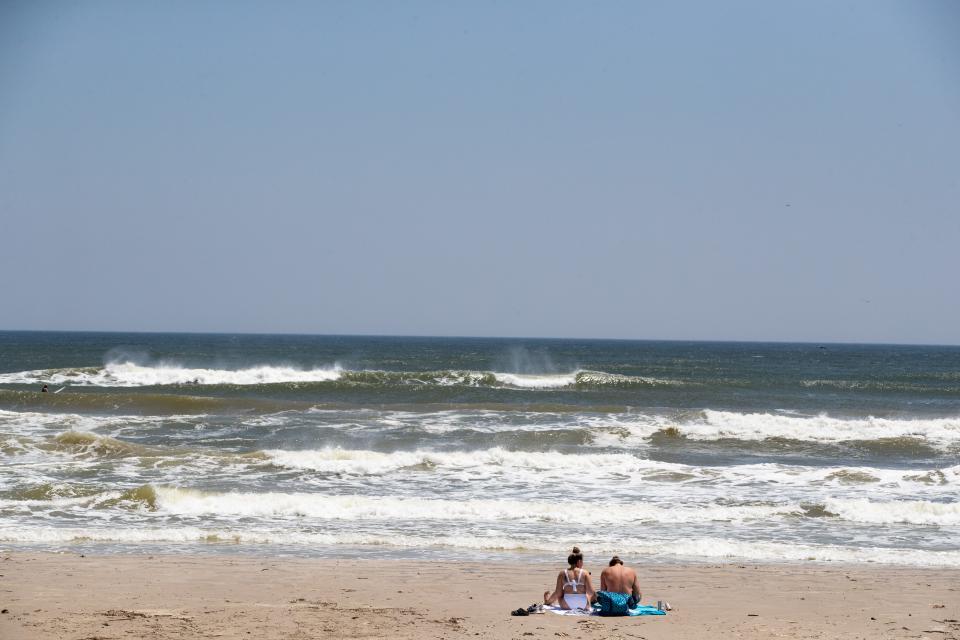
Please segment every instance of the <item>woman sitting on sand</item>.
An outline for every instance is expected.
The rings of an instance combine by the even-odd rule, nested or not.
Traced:
[[[558,573],[555,591],[551,594],[550,592],[544,592],[544,603],[549,606],[557,601],[563,610],[579,609],[589,609],[590,603],[595,597],[595,592],[588,572],[583,569],[583,556],[578,547],[574,547],[567,560],[570,567]]]

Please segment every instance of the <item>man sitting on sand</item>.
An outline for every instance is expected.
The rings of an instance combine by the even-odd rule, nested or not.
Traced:
[[[615,555],[609,562],[609,566],[601,572],[601,591],[615,592],[630,595],[632,602],[628,603],[631,609],[640,603],[641,597],[636,572],[631,568],[625,567],[619,557]]]

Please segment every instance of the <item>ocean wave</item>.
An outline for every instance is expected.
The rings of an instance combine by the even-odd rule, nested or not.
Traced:
[[[9,438],[73,431],[107,434],[121,439],[134,434],[139,439],[172,436],[174,431],[195,430],[197,442],[220,435],[255,441],[265,434],[288,432],[299,441],[305,428],[316,427],[317,438],[348,447],[382,436],[401,446],[473,449],[487,444],[516,450],[541,451],[573,446],[584,447],[584,451],[611,450],[642,455],[658,449],[678,453],[688,450],[699,453],[709,446],[740,450],[754,456],[766,453],[823,456],[846,455],[873,458],[933,459],[960,454],[960,418],[842,418],[774,413],[743,413],[708,410],[683,412],[633,411],[608,407],[608,411],[563,411],[551,405],[542,407],[487,405],[431,405],[427,411],[411,411],[404,405],[371,409],[326,405],[304,401],[275,403],[239,397],[195,398],[200,402],[179,402],[193,396],[109,392],[69,393],[55,395],[32,393],[0,390],[0,407],[5,393],[32,395],[36,403],[21,410],[0,410],[0,445],[18,450],[23,447]],[[282,436],[269,440],[283,444]]]
[[[428,448],[386,451],[328,446],[315,449],[273,449],[226,452],[194,447],[145,445],[91,431],[71,429],[57,434],[29,438],[21,436],[0,441],[5,456],[31,456],[33,464],[64,464],[66,457],[87,465],[110,460],[137,465],[126,472],[139,475],[142,464],[171,473],[218,473],[268,475],[281,471],[294,471],[326,478],[364,478],[393,475],[398,483],[426,474],[458,480],[504,480],[529,483],[560,483],[574,471],[597,487],[611,483],[641,491],[645,485],[660,487],[694,485],[705,489],[711,486],[774,486],[812,489],[823,485],[856,490],[872,486],[871,491],[898,495],[904,492],[950,493],[960,484],[960,465],[905,469],[864,466],[812,466],[771,462],[728,465],[695,465],[651,459],[644,451],[613,451],[580,447],[574,451],[552,450],[522,450],[500,447],[453,451]],[[109,418],[105,425],[123,425],[121,418]]]
[[[121,506],[128,508],[141,508],[156,509],[156,489],[151,485],[144,485],[125,490],[117,490],[99,491],[90,487],[79,487],[62,484],[44,484],[4,492],[0,498],[0,513],[26,509],[29,514],[41,509],[64,510],[74,508],[85,510],[92,508],[107,508]]]
[[[630,388],[675,387],[693,386],[695,383],[673,379],[667,379],[644,376],[634,376],[608,373],[599,371],[585,371],[577,371],[575,383],[579,387],[607,387]]]
[[[704,410],[700,419],[677,423],[672,426],[677,435],[695,440],[764,440],[777,438],[786,440],[831,443],[858,441],[894,441],[898,439],[913,440],[938,445],[960,442],[960,418],[904,419],[900,420],[870,417],[862,418],[836,418],[824,415],[806,417],[765,413],[743,413],[709,410]]]
[[[566,374],[529,374],[495,373],[493,375],[498,382],[506,385],[523,388],[534,388],[538,389],[557,388],[573,385],[577,382],[577,372]]]
[[[161,512],[185,516],[273,517],[278,516],[338,520],[458,520],[476,522],[519,521],[594,524],[638,523],[642,522],[677,523],[713,521],[739,521],[765,519],[779,515],[802,515],[804,509],[799,505],[712,505],[696,507],[671,506],[667,507],[635,502],[622,504],[596,505],[590,509],[571,509],[567,502],[493,500],[454,500],[353,495],[327,495],[316,493],[277,493],[207,492],[181,488],[155,487],[156,507]]]
[[[108,363],[100,368],[52,369],[0,374],[0,384],[41,384],[104,387],[131,387],[177,385],[251,385],[298,382],[320,382],[334,380],[340,377],[341,370],[338,366],[306,370],[288,366],[259,366],[236,370],[183,367],[175,364],[159,364],[147,366],[129,362]]]
[[[489,449],[457,452],[446,452],[429,450],[400,451],[388,453],[366,450],[354,450],[335,448],[296,451],[282,450],[263,450],[270,464],[286,468],[349,475],[380,475],[404,469],[442,469],[459,471],[472,469],[491,470],[503,469],[540,471],[557,470],[568,472],[572,469],[593,468],[616,472],[638,471],[649,463],[629,454],[566,454],[558,452],[536,452],[512,451],[497,447]],[[659,469],[670,463],[652,463]]]
[[[0,430],[20,434],[36,433],[51,429],[84,432],[92,432],[103,429],[112,429],[125,426],[155,424],[160,419],[156,416],[142,415],[89,415],[70,413],[55,413],[24,411],[25,412],[0,410]],[[168,423],[192,418],[194,416],[163,416],[162,419]]]
[[[53,438],[53,446],[58,449],[66,450],[79,455],[106,458],[129,457],[135,456],[140,457],[150,455],[150,450],[145,447],[113,438],[88,432],[69,431],[60,434]]]
[[[803,487],[822,485],[849,486],[881,484],[885,488],[896,487],[927,491],[939,488],[949,491],[960,483],[960,465],[942,468],[909,470],[866,467],[828,467],[785,465],[773,463],[715,466],[699,466],[653,460],[626,453],[566,453],[554,451],[511,451],[499,447],[469,451],[452,452],[420,449],[411,451],[385,452],[328,447],[314,450],[265,450],[260,453],[266,463],[280,468],[346,476],[373,476],[401,472],[436,472],[521,476],[544,481],[554,476],[560,479],[575,468],[578,474],[601,481],[615,476],[622,483],[684,483],[738,485],[749,483]]]
[[[823,506],[829,512],[847,521],[874,524],[902,524],[948,526],[960,526],[960,502],[936,502],[927,500],[907,501],[890,501],[878,502],[865,499],[827,499]]]
[[[940,383],[916,383],[893,380],[872,380],[868,379],[858,380],[830,379],[809,379],[800,381],[801,386],[807,388],[836,389],[843,391],[878,391],[888,393],[919,393],[956,394],[960,393],[960,387],[954,386],[945,386]],[[953,378],[924,374],[936,379],[952,381],[957,378]]]
[[[241,386],[279,384],[336,383],[352,385],[412,385],[494,387],[525,389],[554,389],[570,387],[642,387],[683,385],[681,381],[580,370],[563,373],[528,373],[458,370],[412,371],[350,370],[336,364],[324,367],[305,369],[283,365],[264,365],[238,369],[193,368],[171,363],[146,365],[129,362],[115,362],[98,367],[34,370],[0,374],[0,384],[41,384],[85,387],[132,387],[184,385],[210,386],[223,385]]]
[[[663,505],[634,501],[623,503],[595,504],[589,509],[570,509],[569,504],[563,502],[499,500],[455,500],[355,495],[327,495],[315,493],[281,493],[209,492],[167,487],[158,487],[143,493],[143,499],[150,499],[157,510],[182,516],[273,517],[278,516],[338,520],[461,520],[471,522],[525,521],[593,525],[660,523],[739,522],[809,516],[831,515],[843,520],[874,524],[903,524],[953,526],[960,525],[960,504],[924,500],[874,501],[863,499],[830,499],[821,504],[746,504],[736,505],[711,503],[692,506],[687,504]]]
[[[460,550],[494,552],[539,552],[545,555],[561,555],[569,549],[568,541],[541,536],[531,537],[478,536],[459,534],[447,536],[388,535],[351,532],[319,533],[269,529],[263,530],[182,526],[127,528],[15,526],[0,528],[0,542],[31,545],[65,545],[91,543],[141,544],[264,544],[297,546],[314,549],[329,549],[337,546]],[[766,563],[807,563],[878,564],[927,567],[960,567],[960,550],[936,551],[922,549],[803,544],[720,538],[650,539],[598,538],[576,540],[593,556],[601,557],[615,552],[628,562],[673,561],[750,561]]]

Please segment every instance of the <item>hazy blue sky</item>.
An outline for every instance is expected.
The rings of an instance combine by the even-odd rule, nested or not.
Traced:
[[[421,334],[960,343],[960,2],[550,2],[0,2],[0,328]]]

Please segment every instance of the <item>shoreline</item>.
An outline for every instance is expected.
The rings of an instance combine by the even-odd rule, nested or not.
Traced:
[[[23,556],[83,556],[94,558],[161,556],[168,557],[220,559],[226,561],[233,559],[260,559],[268,557],[278,560],[296,562],[304,561],[331,562],[357,561],[362,562],[401,562],[460,565],[553,566],[569,547],[554,550],[521,548],[511,549],[430,546],[423,547],[383,544],[332,544],[326,547],[301,544],[235,540],[212,535],[207,539],[175,544],[140,542],[115,543],[87,540],[54,545],[9,543],[0,546],[0,556],[15,554]],[[869,559],[807,557],[803,558],[754,558],[731,554],[713,556],[651,555],[644,558],[647,567],[710,567],[743,565],[775,568],[824,569],[847,568],[853,570],[858,568],[960,571],[960,564],[940,564],[907,561],[897,562]],[[645,551],[619,551],[595,550],[591,556],[598,562],[615,553],[624,557],[640,558]],[[960,550],[936,550],[890,549],[908,554],[915,551],[934,553],[956,553]]]
[[[769,638],[960,638],[960,569],[880,565],[715,563],[631,564],[640,574],[644,602],[669,601],[675,609],[666,616],[631,618],[568,617],[549,614],[512,618],[508,612],[539,600],[544,590],[552,586],[562,563],[470,562],[281,557],[264,554],[82,554],[6,550],[0,564],[0,634],[5,640],[53,638],[198,637],[489,638],[691,638],[714,637]],[[597,578],[605,562],[588,558],[586,566]]]

